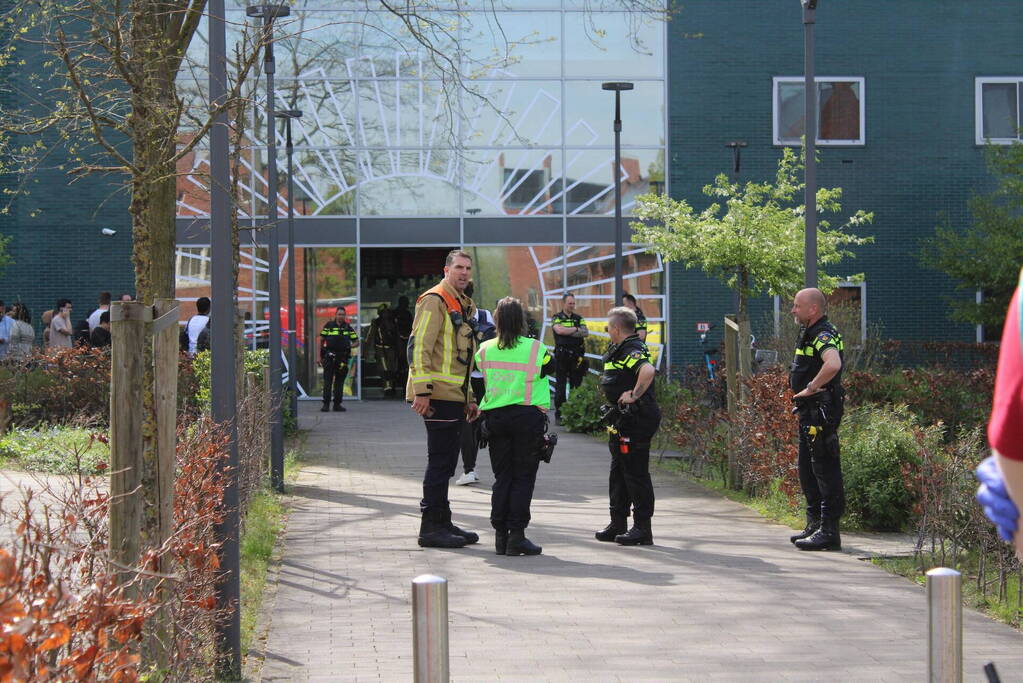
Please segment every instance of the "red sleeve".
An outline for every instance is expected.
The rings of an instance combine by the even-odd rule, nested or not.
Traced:
[[[1020,338],[1020,292],[1018,288],[1011,302],[1004,328],[995,383],[993,408],[988,427],[988,436],[991,446],[1005,457],[1016,460],[1023,460],[1023,351]]]

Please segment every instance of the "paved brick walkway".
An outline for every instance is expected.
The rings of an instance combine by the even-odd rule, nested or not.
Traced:
[[[488,524],[490,471],[485,451],[480,462],[481,485],[451,488],[456,524],[481,532],[481,543],[461,550],[423,550],[416,545],[421,476],[425,465],[424,428],[404,403],[350,403],[347,414],[319,414],[311,404],[302,404],[303,427],[309,429],[307,464],[295,485],[276,592],[266,604],[263,637],[249,654],[249,671],[262,680],[408,681],[412,674],[410,579],[427,572],[449,579],[451,675],[457,681],[551,680],[914,681],[926,679],[927,606],[924,589],[847,554],[796,552],[788,542],[789,529],[765,521],[745,508],[668,475],[655,475],[657,502],[653,548],[624,548],[595,541],[591,532],[606,523],[606,449],[587,437],[564,435],[551,465],[541,464],[529,536],[545,548],[542,557],[496,557]],[[982,664],[996,660],[1004,680],[1019,680],[1023,667],[1023,639],[1018,632],[968,611],[964,638],[968,680],[982,680]]]

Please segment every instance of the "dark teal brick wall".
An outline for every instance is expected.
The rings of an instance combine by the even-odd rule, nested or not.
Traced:
[[[23,180],[10,175],[0,176],[0,185],[7,189],[22,188],[27,194],[15,200],[8,213],[0,215],[0,234],[12,238],[7,248],[14,261],[0,275],[0,299],[8,304],[20,300],[29,306],[37,332],[37,339],[41,341],[40,313],[54,306],[58,298],[67,297],[75,303],[72,318],[76,322],[94,311],[100,291],[110,291],[115,295],[134,292],[130,219],[127,211],[128,197],[121,176],[85,177],[73,182],[61,166],[65,159],[59,150],[47,157],[41,168]],[[0,91],[5,107],[23,104],[22,92],[35,87],[25,76],[40,67],[38,55],[23,51],[20,56],[28,62],[27,66],[0,72],[4,86]],[[116,229],[116,236],[102,236],[102,228]]]
[[[866,273],[869,322],[881,325],[886,336],[906,340],[973,340],[974,327],[947,321],[945,297],[957,295],[946,277],[920,267],[916,257],[920,245],[946,217],[959,226],[968,223],[967,199],[992,187],[981,148],[974,143],[975,77],[1023,74],[1023,48],[1018,31],[1023,22],[1023,2],[1003,0],[981,3],[952,0],[841,0],[821,0],[816,21],[816,71],[819,76],[859,76],[865,78],[865,147],[820,148],[819,184],[844,188],[843,208],[873,210],[876,221],[858,234],[874,234],[877,243],[857,249],[857,258],[837,266],[837,274]],[[772,78],[803,75],[803,30],[801,9],[797,0],[691,0],[669,27],[670,180],[673,197],[687,199],[700,209],[709,202],[700,189],[718,173],[729,170],[732,157],[724,143],[738,138],[750,144],[743,152],[742,177],[761,180],[772,176],[781,151],[772,143]],[[699,358],[694,326],[698,320],[718,319],[731,308],[729,292],[699,274],[673,265],[671,275],[672,361],[685,364]],[[771,309],[765,296],[761,311]],[[754,312],[754,324],[764,316]],[[698,32],[702,38],[683,37]]]

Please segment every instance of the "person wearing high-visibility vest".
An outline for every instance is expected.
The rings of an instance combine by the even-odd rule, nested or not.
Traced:
[[[415,413],[423,417],[427,433],[428,460],[423,482],[423,497],[419,505],[422,515],[418,544],[423,547],[459,548],[479,541],[479,535],[454,526],[448,497],[449,481],[454,474],[459,457],[461,433],[466,420],[475,421],[480,414],[471,389],[470,380],[476,347],[475,306],[465,292],[472,273],[472,257],[462,250],[452,250],[446,257],[443,280],[419,297],[416,304],[412,332],[408,346],[409,374],[405,396]]]
[[[539,463],[538,453],[547,427],[547,411],[551,405],[548,375],[555,370],[553,359],[542,342],[527,337],[526,316],[520,301],[509,296],[499,301],[494,313],[497,337],[483,343],[476,355],[476,363],[483,373],[486,392],[480,407],[486,422],[491,463],[495,478],[492,490],[491,524],[495,530],[495,548],[498,555],[539,555],[543,550],[524,536],[530,519],[530,506]]]

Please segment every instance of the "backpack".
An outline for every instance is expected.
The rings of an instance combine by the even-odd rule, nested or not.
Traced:
[[[477,326],[480,342],[495,338],[497,336],[496,327],[489,312],[484,309],[478,309]]]
[[[181,328],[179,334],[179,350],[183,353],[187,353],[189,349],[188,323],[190,320],[183,326]]]

